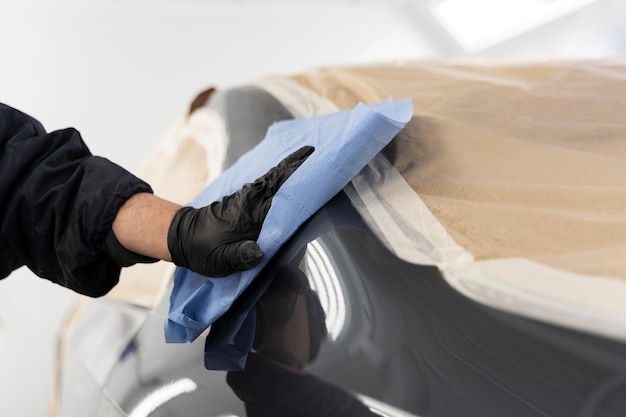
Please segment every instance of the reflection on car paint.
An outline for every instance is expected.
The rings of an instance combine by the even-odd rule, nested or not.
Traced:
[[[328,335],[331,340],[337,340],[343,330],[346,320],[346,309],[344,293],[340,280],[337,275],[332,260],[323,244],[321,240],[316,240],[308,243],[304,259],[304,272],[311,286],[311,290],[315,292],[320,300],[321,307],[325,313],[325,319]]]
[[[158,407],[183,394],[195,391],[198,387],[196,383],[189,378],[181,378],[158,387],[153,391],[146,395],[133,409],[130,413],[129,417],[146,417],[155,411]]]
[[[107,415],[139,417],[142,404],[153,402],[142,411],[152,417],[189,416],[224,416],[255,417],[267,415],[313,416],[325,415],[444,416],[623,416],[626,405],[626,347],[622,343],[522,318],[483,306],[455,291],[443,280],[437,268],[414,265],[398,259],[368,230],[346,197],[341,193],[308,221],[267,266],[257,279],[272,281],[256,304],[256,330],[253,348],[244,371],[225,373],[203,369],[202,339],[189,344],[162,344],[162,324],[167,312],[167,300],[145,320],[137,320],[115,367],[106,378],[101,393],[93,383],[74,390],[64,384],[67,393],[85,396],[88,386],[94,400],[74,408],[66,398],[63,416],[98,415],[108,409]],[[74,348],[103,332],[86,322],[75,331]],[[65,365],[83,382],[94,378],[79,359]],[[123,316],[132,310],[106,304],[108,313]],[[148,399],[164,388],[175,386],[158,401]]]
[[[488,308],[462,296],[447,285],[436,268],[410,264],[397,259],[368,231],[351,220],[348,226],[333,214],[330,228],[323,221],[311,220],[300,233],[307,237],[310,228],[322,229],[322,234],[309,242],[292,240],[286,261],[278,259],[273,265],[284,265],[274,273],[274,282],[258,303],[257,325],[260,331],[255,342],[254,363],[261,361],[312,375],[351,393],[420,416],[517,415],[558,416],[591,415],[621,416],[626,408],[626,348],[620,343],[520,318]],[[351,210],[339,197],[327,207],[345,214]],[[238,381],[246,376],[245,372],[237,375]],[[274,317],[267,312],[277,308]],[[274,406],[286,406],[281,400]]]

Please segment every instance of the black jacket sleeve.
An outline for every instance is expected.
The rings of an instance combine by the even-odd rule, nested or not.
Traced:
[[[118,210],[129,197],[140,192],[152,192],[150,186],[114,163],[91,154],[78,132],[71,128],[48,133],[36,119],[0,103],[0,278],[4,278],[21,265],[25,265],[36,274],[80,293],[94,297],[104,295],[118,282],[121,267],[104,252],[103,245]]]

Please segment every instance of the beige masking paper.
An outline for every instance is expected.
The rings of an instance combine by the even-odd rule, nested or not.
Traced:
[[[491,65],[460,63],[416,62],[408,64],[326,69],[292,77],[298,84],[314,91],[342,108],[352,108],[358,101],[375,102],[390,97],[397,99],[411,97],[414,101],[414,119],[383,153],[407,181],[454,240],[479,260],[522,257],[553,267],[581,274],[626,279],[626,65],[580,62],[534,65]]]

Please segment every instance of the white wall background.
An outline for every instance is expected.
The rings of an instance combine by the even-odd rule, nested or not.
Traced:
[[[108,158],[134,172],[139,169],[148,151],[159,140],[197,92],[210,85],[225,87],[267,75],[294,72],[327,65],[435,57],[463,56],[463,52],[441,36],[423,17],[424,10],[409,1],[395,0],[307,1],[253,0],[159,0],[0,0],[0,101],[27,112],[40,120],[49,131],[70,126],[79,130],[94,153]],[[35,277],[25,268],[0,282],[0,415],[41,417],[47,415],[59,327],[78,296],[62,288]],[[578,57],[611,57],[626,47],[624,39],[603,28],[598,31],[598,9],[575,17],[581,22],[540,31],[483,53],[483,57],[534,59]],[[616,6],[617,1],[603,0]]]

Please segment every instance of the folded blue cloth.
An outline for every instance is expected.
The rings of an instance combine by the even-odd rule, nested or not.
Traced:
[[[411,119],[413,108],[410,99],[395,102],[390,99],[373,105],[358,104],[354,109],[321,116],[279,122],[270,127],[264,140],[242,157],[204,190],[190,205],[197,207],[202,207],[238,190],[243,184],[254,181],[292,152],[305,145],[313,146],[315,151],[282,186],[274,197],[257,242],[265,255],[260,265],[250,270],[234,273],[224,278],[208,278],[183,268],[177,268],[171,293],[169,315],[164,327],[166,342],[191,342],[226,312],[278,250],[299,227],[305,221],[345,186]],[[242,317],[239,323],[221,323],[221,336],[229,343],[235,342],[246,317]],[[219,357],[224,352],[215,352]],[[219,368],[219,359],[214,368]]]

